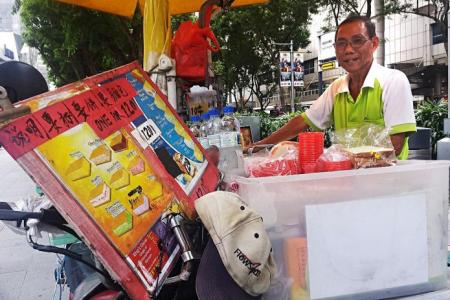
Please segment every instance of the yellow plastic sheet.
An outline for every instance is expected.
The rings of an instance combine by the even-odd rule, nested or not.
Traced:
[[[109,13],[131,18],[134,15],[137,3],[139,2],[140,11],[144,11],[144,4],[146,0],[55,0],[70,4],[77,5]],[[166,0],[169,4],[169,11],[170,15],[174,15],[194,12],[199,11],[204,0]],[[269,2],[269,0],[235,0],[232,5],[232,7],[255,4],[264,4]]]
[[[118,15],[130,18],[134,16],[138,0],[57,0],[57,1],[80,6],[109,13]]]
[[[176,15],[180,14],[196,12],[200,10],[201,5],[203,4],[205,0],[169,0],[169,9],[170,15]],[[269,2],[269,0],[236,0],[232,3],[232,7],[236,7],[245,5],[260,4],[265,4]]]
[[[171,24],[169,12],[169,0],[145,0],[144,15],[144,69],[147,71],[157,65],[160,55],[164,53],[169,56],[170,52],[171,30]]]

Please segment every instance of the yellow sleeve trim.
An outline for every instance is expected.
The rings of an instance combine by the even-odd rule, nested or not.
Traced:
[[[392,135],[400,133],[407,133],[407,136],[412,133],[417,131],[416,124],[414,123],[406,123],[404,124],[395,125],[390,129],[389,134]]]
[[[301,114],[301,116],[308,125],[311,128],[315,131],[323,131],[323,130],[316,126],[307,116],[305,112]]]

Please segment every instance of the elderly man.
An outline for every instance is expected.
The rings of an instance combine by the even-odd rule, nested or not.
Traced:
[[[336,130],[350,128],[356,128],[368,123],[379,125],[387,128],[398,159],[408,159],[408,135],[416,130],[416,126],[410,85],[405,74],[397,70],[385,68],[374,61],[373,55],[379,44],[379,40],[375,33],[375,25],[365,16],[350,16],[338,26],[335,37],[335,49],[338,62],[348,73],[348,74],[334,81],[306,112],[290,121],[276,132],[256,144],[272,144],[293,138],[300,132],[310,127],[316,130],[322,130],[333,124]]]

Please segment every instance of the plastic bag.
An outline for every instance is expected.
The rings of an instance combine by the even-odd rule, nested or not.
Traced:
[[[247,176],[253,177],[281,176],[298,174],[299,167],[298,160],[298,147],[295,142],[284,142],[275,146],[270,152],[266,150],[260,151],[252,156],[244,157],[244,168]]]
[[[351,157],[347,151],[345,151],[343,146],[339,144],[335,144],[328,148],[319,158],[316,165],[316,172],[324,172],[344,170],[349,170],[353,168]]]
[[[218,52],[220,48],[219,44],[209,25],[212,10],[211,9],[206,13],[205,28],[200,28],[198,23],[194,23],[191,21],[186,21],[182,23],[178,29],[172,41],[172,46],[171,53],[176,62],[176,72],[178,77],[180,77],[196,81],[201,81],[205,80],[207,70],[208,60],[207,51]],[[207,41],[208,37],[213,43],[214,47]]]
[[[31,195],[31,196],[23,198],[19,201],[12,203],[8,203],[12,210],[16,211],[27,212],[40,212],[41,210],[51,208],[52,204],[48,198],[44,195],[40,196],[35,195]],[[28,231],[30,235],[40,238],[41,236],[41,231],[51,232],[46,226],[35,219],[29,219],[27,223],[29,229],[27,230],[23,227],[17,227],[17,221],[1,221],[7,226],[14,232],[18,234],[24,234]]]
[[[396,161],[395,151],[391,141],[388,129],[372,124],[367,124],[359,128],[355,128],[335,131],[332,140],[334,144],[341,144],[349,155],[352,161],[354,168],[364,168],[379,167],[395,165]]]

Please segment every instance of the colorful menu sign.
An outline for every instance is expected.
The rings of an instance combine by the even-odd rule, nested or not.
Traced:
[[[35,153],[70,193],[81,209],[85,211],[137,275],[150,294],[158,289],[157,284],[162,282],[176,261],[180,249],[163,216],[169,213],[185,213],[188,217],[193,216],[193,201],[198,197],[214,189],[217,183],[217,169],[208,162],[201,147],[168,103],[165,97],[142,70],[136,63],[81,81],[86,86],[80,90],[78,82],[76,88],[64,87],[59,98],[58,91],[31,99],[23,104],[34,108],[31,114],[15,120],[0,128],[0,142],[11,155],[17,159],[29,152]],[[58,201],[57,195],[47,195],[54,201]],[[89,235],[84,234],[85,239],[89,240]],[[90,245],[95,245],[95,241],[90,241]]]

